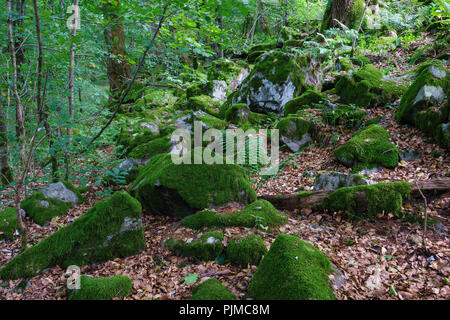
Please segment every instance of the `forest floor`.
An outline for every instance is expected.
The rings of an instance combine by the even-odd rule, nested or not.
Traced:
[[[349,220],[345,214],[339,212],[331,214],[305,209],[287,212],[289,219],[288,224],[265,231],[236,227],[224,229],[225,243],[230,239],[256,233],[261,235],[268,249],[278,234],[283,233],[297,235],[302,239],[310,242],[327,255],[343,276],[344,280],[336,291],[336,299],[450,299],[450,224],[450,194],[429,200],[426,211],[435,223],[428,228],[426,235],[427,251],[423,247],[423,228],[421,224],[398,219],[390,215],[379,215],[376,221],[363,220],[359,221]],[[195,236],[195,231],[179,226],[181,220],[144,214],[144,224],[147,249],[138,255],[83,267],[81,269],[82,274],[98,277],[107,277],[120,274],[129,276],[133,281],[133,293],[128,299],[186,299],[192,294],[191,290],[194,285],[185,285],[183,278],[192,273],[199,275],[199,279],[216,278],[240,299],[246,299],[248,286],[256,267],[241,268],[230,264],[204,263],[188,258],[177,256],[163,247],[163,241],[171,237],[185,240]],[[420,159],[402,162],[394,169],[382,169],[369,175],[370,179],[380,182],[403,181],[412,182],[444,177],[450,168],[450,158],[447,152],[432,142],[420,130],[400,125],[394,120],[395,109],[379,108],[366,110],[370,119],[381,115],[380,125],[390,132],[393,141],[402,150],[415,150],[421,153]],[[293,157],[290,152],[281,151],[281,160],[290,160],[277,177],[259,184],[260,177],[253,177],[253,182],[258,195],[275,194],[289,194],[312,188],[315,174],[320,171],[349,172],[349,169],[334,161],[333,150],[350,139],[352,132],[341,127],[325,126],[322,131],[331,135],[340,134],[336,145],[324,148],[313,145]],[[0,281],[0,299],[12,300],[17,299],[65,299],[65,270],[55,266],[21,284],[23,279],[11,281]],[[69,211],[66,216],[55,217],[48,226],[42,227],[25,218],[29,233],[30,245],[38,242],[83,214],[100,199],[98,193],[103,187],[94,186],[86,195],[84,203]],[[16,255],[20,247],[20,239],[12,241],[0,241],[0,267]],[[420,198],[404,203],[404,211],[421,218],[424,214],[424,203]],[[402,60],[404,47],[388,53],[400,66],[407,64]],[[1,208],[12,204],[11,194],[4,191],[0,197]],[[241,206],[232,204],[226,207],[216,208],[218,212],[228,213],[241,209]],[[379,61],[377,67],[382,67],[385,60],[373,56],[373,62]],[[398,73],[407,71],[407,68],[399,68]]]

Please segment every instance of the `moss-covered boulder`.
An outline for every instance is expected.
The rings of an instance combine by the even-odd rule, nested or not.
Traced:
[[[283,113],[285,105],[288,101],[299,95],[308,89],[318,89],[321,85],[321,76],[320,68],[316,68],[318,64],[305,56],[297,57],[293,54],[287,53],[280,50],[275,50],[267,53],[260,57],[248,77],[244,80],[239,89],[233,97],[230,105],[241,103],[246,103],[252,111],[259,112],[270,112]]]
[[[135,148],[129,153],[129,157],[135,159],[144,160],[148,160],[157,155],[163,153],[167,153],[171,151],[172,145],[170,141],[170,137],[166,136],[165,137],[157,138],[146,143],[140,145]]]
[[[67,182],[59,182],[51,184],[42,190],[42,192],[37,192],[24,199],[21,204],[21,208],[25,211],[26,215],[33,219],[38,224],[43,225],[49,221],[55,216],[66,214],[70,208],[74,207],[80,200],[81,196],[71,184]]]
[[[231,214],[219,214],[213,211],[202,211],[195,214],[184,219],[181,224],[183,226],[194,229],[201,229],[205,227],[233,227],[237,226],[253,228],[263,228],[276,226],[284,224],[287,222],[287,216],[283,213],[274,208],[274,206],[269,202],[265,200],[257,200],[242,210]]]
[[[12,207],[9,207],[4,210],[0,212],[0,239],[6,238],[11,240],[15,237],[14,236],[15,231],[19,229],[19,224],[17,218],[16,208]]]
[[[370,185],[347,187],[338,189],[323,199],[322,208],[332,211],[346,211],[352,219],[360,217],[367,218],[376,218],[377,213],[392,213],[399,217],[402,215],[402,211],[403,199],[410,197],[411,184],[406,182],[396,182],[392,183],[381,183]]]
[[[132,109],[130,110],[136,110],[141,111],[142,109],[162,107],[168,106],[172,106],[178,99],[171,89],[167,89],[158,88],[156,89],[149,89],[145,90],[144,96],[136,101]]]
[[[355,171],[359,171],[363,169],[372,168],[379,166],[390,168],[396,167],[399,161],[399,151],[397,147],[389,141],[390,135],[388,131],[377,125],[372,125],[367,128],[359,131],[344,145],[338,148],[333,152],[337,160],[348,167],[352,167]]]
[[[229,122],[237,123],[244,122],[248,121],[250,112],[251,112],[248,106],[244,103],[243,103],[233,105],[226,111],[225,116],[225,120]]]
[[[293,152],[297,152],[304,146],[313,141],[314,134],[315,130],[315,126],[312,122],[305,119],[300,116],[291,114],[286,117],[282,119],[277,123],[276,127],[279,131],[280,136],[280,140]]]
[[[249,286],[248,292],[251,297],[258,300],[334,300],[334,295],[333,290],[329,282],[329,275],[333,273],[331,262],[326,255],[309,243],[301,240],[297,237],[292,235],[282,234],[276,238],[269,251],[264,257],[255,273]]]
[[[67,295],[67,300],[111,300],[115,298],[122,299],[131,294],[132,288],[132,280],[126,276],[119,275],[109,278],[96,278],[85,276],[80,276],[80,289],[68,290]]]
[[[336,92],[344,103],[357,105],[361,107],[372,107],[383,106],[387,103],[392,102],[400,98],[405,90],[405,88],[394,80],[384,77],[383,73],[372,65],[364,65],[362,69],[354,73],[352,77],[346,74],[342,76],[340,80],[336,84]]]
[[[218,280],[214,279],[208,279],[197,286],[193,288],[193,295],[188,300],[235,300],[236,296],[226,289]]]
[[[228,245],[226,250],[226,254],[228,259],[231,263],[237,264],[243,267],[247,267],[249,265],[258,265],[264,255],[266,254],[267,250],[263,240],[260,235],[251,235],[246,238],[241,239],[237,241],[231,240]]]
[[[417,69],[417,77],[401,99],[400,105],[396,114],[396,119],[400,122],[413,125],[419,128],[435,139],[439,144],[450,149],[449,131],[448,127],[450,122],[450,72],[444,68],[441,62],[437,61],[433,61],[424,64]]]
[[[140,174],[131,187],[132,192],[147,211],[155,214],[171,216],[185,216],[213,205],[223,205],[230,202],[250,203],[256,200],[256,194],[248,180],[244,169],[235,164],[174,164],[169,154],[163,154],[154,157],[146,166],[141,169]]]
[[[164,244],[169,250],[173,251],[177,254],[182,255],[188,257],[193,257],[198,259],[202,261],[207,261],[216,259],[223,251],[223,247],[222,243],[223,239],[223,234],[219,232],[209,232],[202,235],[199,240],[194,241],[193,239],[190,239],[186,242],[172,238],[168,239]]]
[[[60,229],[53,234],[9,261],[0,271],[0,278],[5,280],[33,276],[40,273],[44,269],[58,265],[64,268],[71,265],[76,265],[80,266],[107,261],[116,258],[122,258],[136,254],[146,247],[142,224],[142,209],[138,201],[125,192],[117,192],[112,196],[100,201],[83,215],[68,226]]]
[[[284,108],[284,112],[285,116],[289,115],[290,114],[296,114],[298,110],[300,110],[306,107],[312,107],[312,104],[318,103],[326,99],[324,96],[314,90],[308,89],[310,90],[305,91],[302,95],[291,100],[287,102]]]
[[[21,208],[25,211],[26,215],[33,219],[37,224],[44,225],[54,217],[63,215],[67,213],[72,206],[72,204],[56,199],[46,198],[42,192],[37,192],[28,197],[23,200],[21,204]]]

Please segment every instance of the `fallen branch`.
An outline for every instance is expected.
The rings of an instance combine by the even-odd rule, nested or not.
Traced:
[[[277,208],[281,210],[291,210],[305,208],[309,208],[321,204],[323,199],[333,191],[327,191],[321,190],[319,191],[314,191],[310,193],[306,193],[282,195],[264,195],[259,198],[270,202]],[[450,178],[442,178],[444,179],[427,180],[418,182],[421,187],[419,188],[417,184],[412,186],[410,195],[417,196],[421,195],[422,191],[427,191],[446,192],[450,191]]]

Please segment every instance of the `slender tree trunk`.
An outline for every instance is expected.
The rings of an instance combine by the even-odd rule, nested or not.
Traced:
[[[124,26],[120,23],[118,14],[120,6],[120,1],[116,0],[116,3],[105,1],[102,8],[104,14],[109,21],[109,25],[104,31],[105,41],[109,51],[107,72],[110,85],[110,89],[112,96],[118,97],[125,88],[131,77],[131,68],[126,58]]]
[[[224,28],[223,23],[223,11],[222,6],[221,4],[217,6],[217,21],[219,29],[223,31]],[[223,40],[221,40],[221,41],[218,45],[218,52],[219,58],[224,58]]]
[[[11,169],[9,165],[8,156],[8,134],[7,115],[7,111],[9,108],[10,102],[9,104],[10,99],[9,94],[10,90],[8,89],[7,98],[4,97],[2,92],[0,98],[0,180],[1,184],[8,185],[13,181],[13,175]]]
[[[19,92],[18,91],[17,78],[18,80],[18,73],[16,55],[16,51],[14,42],[13,25],[11,17],[11,0],[7,0],[6,4],[8,17],[7,22],[8,35],[9,43],[12,65],[13,72],[12,77],[12,88],[13,92],[16,102],[17,136],[20,142],[20,154],[21,162],[24,163],[25,159],[25,127],[24,110]]]
[[[24,78],[21,72],[21,67],[25,61],[25,50],[23,34],[22,30],[25,13],[25,0],[13,0],[11,9],[14,10],[14,14],[18,17],[12,22],[13,35],[13,39],[15,48],[16,56],[17,90],[20,94],[24,82]],[[21,119],[16,119],[16,135],[19,137],[21,133],[21,128],[19,125]],[[25,118],[25,109],[23,115]]]

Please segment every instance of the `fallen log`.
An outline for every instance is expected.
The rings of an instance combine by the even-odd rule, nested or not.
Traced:
[[[330,191],[318,190],[320,191],[305,192],[301,192],[297,194],[275,195],[265,195],[258,197],[272,203],[278,210],[290,210],[306,208],[311,208],[317,205],[320,205],[325,197],[334,191]],[[450,191],[450,178],[444,178],[440,179],[419,181],[417,182],[422,191],[428,192],[433,191],[441,193]],[[411,196],[417,196],[421,194],[415,183],[412,183],[411,192]]]

